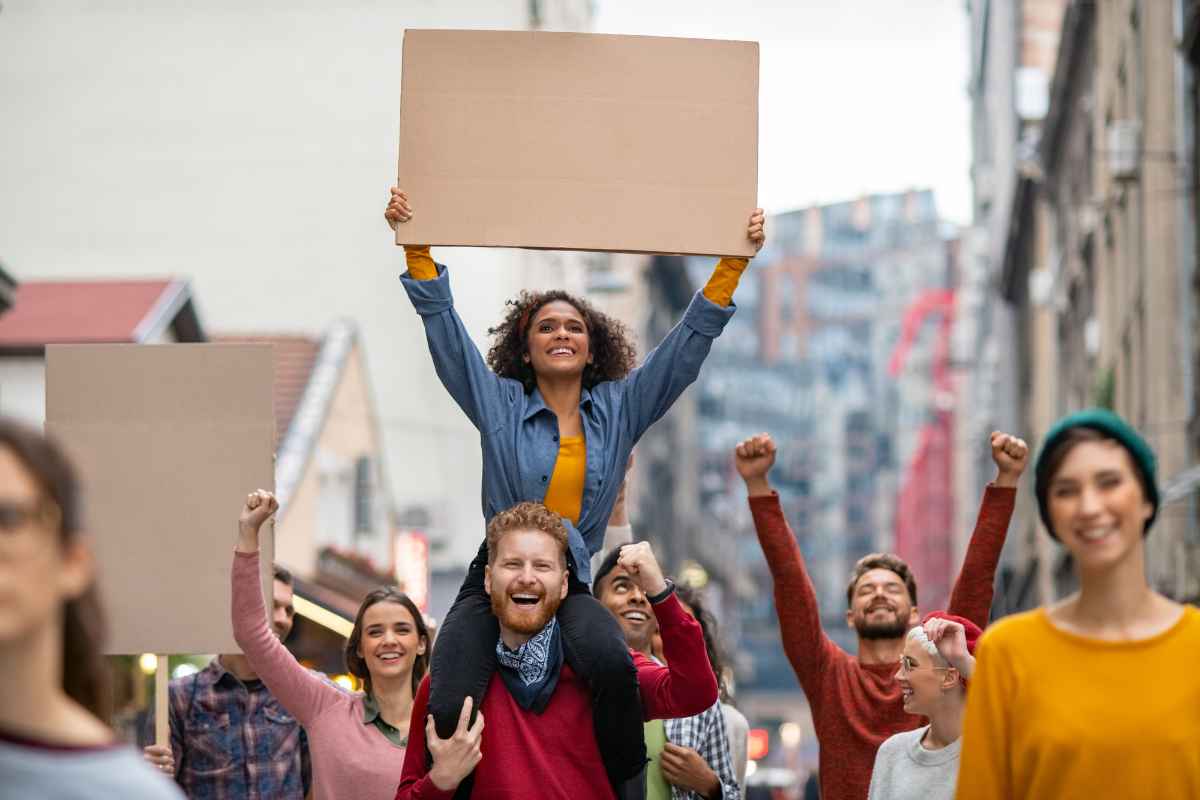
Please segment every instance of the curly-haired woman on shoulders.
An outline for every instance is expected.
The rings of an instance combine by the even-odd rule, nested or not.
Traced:
[[[615,785],[639,774],[646,759],[634,669],[615,619],[589,595],[590,556],[599,550],[633,445],[696,378],[713,342],[734,312],[731,297],[748,259],[721,258],[708,284],[695,296],[681,320],[638,368],[626,327],[566,292],[525,292],[510,302],[504,320],[490,331],[495,340],[485,362],[454,309],[446,267],[434,263],[428,247],[405,246],[408,272],[400,279],[423,322],[437,373],[452,397],[480,432],[483,452],[483,518],[523,501],[541,501],[569,524],[572,587],[559,612],[565,658],[590,683],[594,696],[594,725],[610,779]],[[495,668],[498,626],[482,584],[487,550],[482,546],[441,629],[431,668],[431,709],[440,736],[453,734],[465,696],[474,697],[476,709]],[[413,207],[406,194],[394,187],[384,216],[393,228],[413,218]],[[763,212],[758,208],[749,219],[747,235],[757,250],[765,242]]]

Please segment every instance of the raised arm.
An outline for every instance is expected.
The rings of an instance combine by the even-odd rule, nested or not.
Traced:
[[[408,274],[415,280],[431,280],[436,278],[438,273],[436,264],[432,258],[429,245],[404,245]],[[410,221],[414,215],[411,202],[406,193],[394,185],[390,190],[390,199],[383,215],[394,232],[400,224]]]
[[[591,571],[594,576],[609,553],[615,548],[631,543],[633,539],[633,534],[627,511],[626,499],[630,473],[634,463],[634,456],[632,452],[626,466],[626,470],[618,494],[608,521],[601,550],[594,554],[591,558]]]
[[[632,653],[638,677],[643,713],[646,719],[668,719],[698,715],[718,701],[718,688],[714,672],[708,658],[700,626],[683,608],[667,582],[648,542],[642,541],[621,548],[618,563],[639,586],[647,598],[662,598],[650,605],[659,625],[667,667],[663,666],[638,652]]]
[[[615,383],[624,396],[625,422],[635,441],[668,410],[681,393],[696,379],[716,337],[720,334],[735,310],[732,304],[732,293],[749,260],[742,258],[723,258],[718,263],[706,287],[694,297],[681,320],[627,378]],[[756,209],[748,222],[747,235],[758,251],[765,241],[762,209]]]
[[[968,618],[982,629],[988,625],[994,590],[994,579],[1015,504],[1016,488],[1028,460],[1028,446],[1023,440],[1008,434],[993,432],[990,438],[993,459],[997,466],[997,477],[985,490],[975,528],[967,548],[962,567],[951,592],[948,608],[949,613]]]
[[[254,669],[267,687],[286,709],[303,725],[307,726],[329,706],[342,698],[342,692],[333,685],[324,682],[300,665],[268,627],[260,580],[259,531],[263,523],[279,506],[272,493],[259,490],[249,495],[239,518],[239,537],[234,556],[232,580],[232,620],[235,639]]]
[[[767,476],[775,461],[776,447],[770,435],[764,433],[741,442],[735,449],[735,467],[745,483],[756,532],[774,583],[774,597],[784,651],[811,702],[821,696],[820,685],[830,663],[835,659],[849,657],[823,632],[815,589],[807,572],[797,540],[784,516],[777,493],[772,489]]]
[[[724,257],[719,260],[702,292],[707,299],[719,306],[729,306],[741,276],[749,263],[749,259],[742,257]],[[765,240],[765,217],[762,209],[755,209],[750,219],[747,233],[748,237],[755,245],[756,252],[760,250]]]
[[[509,393],[520,390],[515,386],[508,386],[488,368],[481,354],[455,311],[447,273],[432,260],[429,247],[424,245],[405,245],[405,256],[408,269],[400,279],[416,311],[421,316],[435,369],[443,385],[478,430],[486,432],[498,420],[503,418],[499,413]],[[384,215],[392,229],[410,220],[413,215],[411,201],[402,190],[392,186],[390,200]]]

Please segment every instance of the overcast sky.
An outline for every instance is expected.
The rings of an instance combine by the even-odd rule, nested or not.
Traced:
[[[595,32],[753,40],[761,43],[759,187],[760,204],[770,212],[853,198],[861,194],[927,186],[934,189],[941,216],[963,225],[970,221],[968,63],[967,20],[963,0],[597,0]]]

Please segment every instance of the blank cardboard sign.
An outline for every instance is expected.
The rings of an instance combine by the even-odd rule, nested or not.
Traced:
[[[181,344],[177,345],[77,345],[47,347],[46,427],[71,453],[84,479],[85,520],[98,557],[102,593],[110,623],[108,653],[238,653],[231,626],[231,564],[237,536],[236,519],[247,494],[257,488],[272,489],[274,432],[272,397],[273,361],[270,345]],[[266,524],[262,545],[264,591],[269,589],[273,544]]]
[[[752,42],[542,32],[406,30],[404,36],[398,182],[413,202],[414,219],[398,227],[397,243],[719,255],[754,255],[745,230],[757,197],[758,45]]]

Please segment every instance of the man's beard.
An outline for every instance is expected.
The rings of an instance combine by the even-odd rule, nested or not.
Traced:
[[[534,635],[541,631],[556,614],[562,600],[558,595],[546,594],[538,604],[539,611],[531,616],[527,613],[507,595],[496,592],[491,597],[492,611],[503,627],[524,635]]]
[[[903,637],[907,632],[908,626],[898,613],[892,622],[868,622],[864,615],[855,620],[855,630],[860,638],[866,640],[876,640],[897,639]]]

